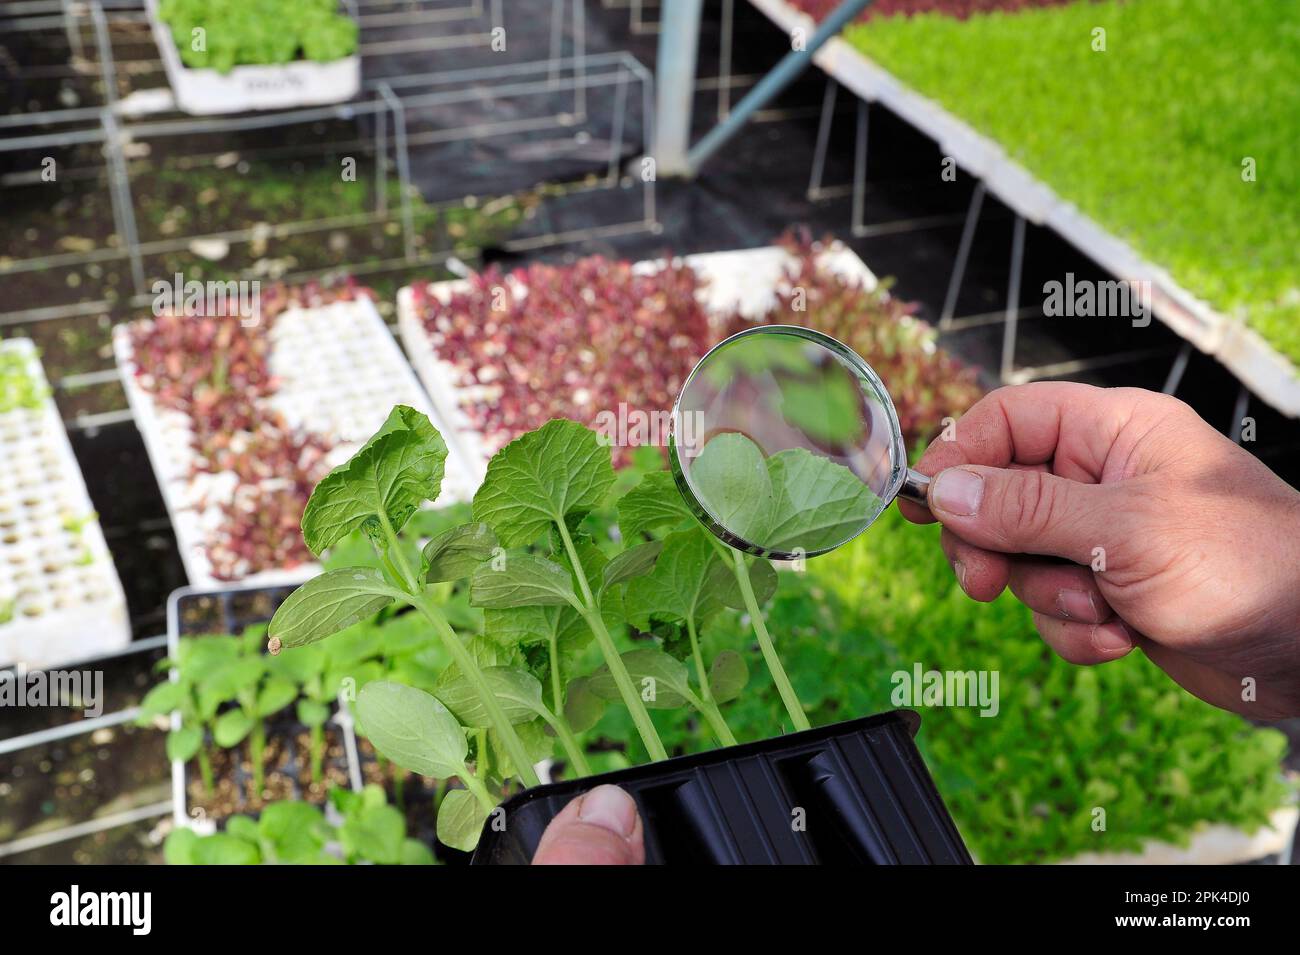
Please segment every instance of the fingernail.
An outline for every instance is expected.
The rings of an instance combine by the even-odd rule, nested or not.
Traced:
[[[959,560],[955,560],[952,565],[955,574],[963,591],[966,589],[966,568],[964,563]]]
[[[1114,655],[1132,649],[1133,643],[1126,629],[1122,624],[1112,623],[1100,624],[1093,628],[1091,639],[1093,646],[1101,652]]]
[[[635,826],[636,818],[636,803],[623,789],[610,785],[601,785],[584,796],[578,818],[583,822],[598,826],[625,838],[631,835]]]
[[[972,516],[977,513],[984,489],[983,479],[978,473],[960,468],[951,468],[942,472],[935,480],[930,492],[930,502],[939,509],[950,514],[961,516]]]
[[[1056,604],[1059,613],[1066,618],[1095,620],[1097,614],[1092,596],[1088,593],[1075,590],[1063,590],[1058,593]]]

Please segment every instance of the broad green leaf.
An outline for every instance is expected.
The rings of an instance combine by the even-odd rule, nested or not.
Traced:
[[[600,444],[595,433],[576,422],[556,419],[506,445],[490,460],[485,479],[473,502],[474,519],[492,525],[503,547],[511,547],[534,542],[554,524],[562,523],[568,515],[592,510],[601,503],[614,480],[609,448]]]
[[[266,658],[257,656],[234,659],[219,666],[207,676],[200,688],[200,695],[213,699],[218,703],[233,699],[242,691],[256,687],[267,670]]]
[[[865,483],[846,467],[802,448],[781,451],[769,458],[767,463],[775,499],[773,519],[763,544],[773,549],[792,553],[798,549],[813,553],[837,546],[866,527],[877,515],[881,507],[880,499]]]
[[[189,688],[181,683],[168,680],[153,687],[141,702],[141,719],[147,719],[168,715],[173,711],[182,708],[189,700]]]
[[[349,666],[381,656],[384,650],[383,626],[374,619],[370,618],[350,626],[334,635],[332,639],[322,645],[327,670]]]
[[[329,829],[320,810],[304,802],[286,800],[272,803],[264,808],[258,822],[258,833],[261,840],[271,846],[275,862],[291,864],[314,862],[324,847]]]
[[[400,860],[400,865],[436,865],[437,861],[432,851],[428,846],[416,839],[406,838],[402,846]]]
[[[664,546],[662,541],[651,541],[635,545],[619,553],[605,566],[601,587],[605,589],[645,575],[653,570]]]
[[[673,533],[664,538],[662,551],[651,573],[632,580],[626,589],[624,605],[627,618],[642,630],[650,630],[650,618],[655,617],[663,620],[684,621],[689,617],[698,625],[710,615],[721,610],[724,605],[718,595],[720,579],[712,572],[723,565],[706,531],[698,527]]]
[[[574,605],[578,603],[571,576],[567,569],[543,557],[524,553],[512,553],[507,556],[502,570],[494,569],[490,564],[481,566],[471,577],[471,601],[474,606],[494,609],[541,605],[545,606]]]
[[[169,760],[180,762],[185,762],[194,757],[197,753],[203,742],[204,733],[201,727],[188,725],[169,732],[166,741],[166,752]]]
[[[674,709],[687,705],[695,695],[689,685],[688,671],[681,662],[658,648],[643,648],[622,653],[621,657],[633,681],[634,688],[648,709]],[[589,679],[589,688],[607,701],[621,698],[617,685],[607,665],[602,665]]]
[[[674,527],[693,517],[678,489],[673,475],[666,471],[658,471],[646,475],[641,482],[618,501],[617,508],[621,533],[625,541],[633,541],[643,533],[664,526]]]
[[[232,709],[221,715],[216,721],[213,727],[213,737],[218,746],[228,749],[237,745],[246,737],[253,727],[254,720],[241,709]]]
[[[566,656],[578,653],[588,645],[593,635],[583,616],[571,606],[535,606],[489,609],[484,612],[484,634],[503,647],[510,647],[555,642],[561,655]]]
[[[547,734],[548,727],[544,721],[538,719],[532,721],[515,724],[515,731],[523,746],[530,763],[534,765],[554,755],[555,738]],[[492,765],[493,775],[503,778],[519,775],[506,748],[501,742],[495,730],[489,729],[487,734],[493,757]]]
[[[166,838],[164,845],[164,859],[168,865],[190,865],[195,864],[195,850],[202,837],[186,826],[179,826],[171,831]]]
[[[690,468],[689,477],[697,499],[714,520],[725,529],[751,543],[764,545],[772,525],[775,500],[771,478],[761,450],[753,441],[739,433],[730,432],[718,435],[709,440]]]
[[[473,851],[476,846],[489,812],[472,793],[463,789],[455,789],[447,792],[439,808],[437,820],[437,837],[446,846],[467,852]]]
[[[381,679],[385,676],[385,667],[377,661],[366,661],[330,669],[322,678],[321,684],[322,696],[333,700],[345,685],[354,692],[370,682]]]
[[[264,718],[278,712],[291,704],[298,697],[298,687],[293,683],[278,677],[272,677],[262,686],[257,699],[257,714]]]
[[[589,677],[581,677],[570,681],[565,692],[564,716],[571,730],[575,733],[582,733],[594,727],[605,711],[607,700],[591,689]]]
[[[724,605],[733,609],[744,611],[748,609],[735,574],[734,565],[719,561],[710,572],[710,584],[713,593]],[[756,557],[749,561],[748,569],[749,579],[757,603],[761,608],[772,597],[776,590],[779,582],[778,574],[767,559]]]
[[[194,844],[192,853],[193,863],[200,865],[257,865],[261,863],[261,854],[257,846],[237,837],[224,833],[218,833],[201,838]]]
[[[509,720],[512,724],[529,721],[540,715],[543,709],[541,684],[534,676],[521,669],[502,666],[490,666],[481,670],[484,680]],[[436,691],[436,696],[455,716],[464,727],[487,727],[491,721],[482,699],[468,678],[461,675]]]
[[[355,857],[378,864],[397,864],[401,861],[402,849],[406,836],[406,824],[402,814],[396,807],[385,804],[364,804],[355,812],[347,816],[338,831],[345,856]]]
[[[257,823],[247,815],[234,815],[227,819],[225,831],[236,837],[255,844],[259,842],[259,832]]]
[[[337,638],[328,644],[315,643],[297,648],[294,653],[273,655],[267,659],[267,668],[272,675],[300,685],[306,684],[321,674],[325,666],[326,657],[325,646],[331,646],[337,642]]]
[[[328,706],[320,701],[309,699],[300,699],[297,705],[296,711],[299,722],[309,727],[317,727],[322,726],[329,720],[330,710]]]
[[[272,652],[313,643],[370,617],[391,603],[398,594],[385,580],[378,570],[371,568],[351,568],[323,573],[295,590],[276,611],[269,628]]]
[[[445,778],[463,773],[468,747],[464,731],[449,710],[433,696],[420,690],[389,682],[377,681],[368,684],[358,693],[357,714],[362,731],[385,758],[407,770],[432,778]]]
[[[327,474],[311,494],[302,518],[303,538],[313,553],[319,556],[324,550],[360,527],[373,540],[382,540],[378,515],[385,515],[395,531],[399,531],[424,501],[438,498],[448,452],[442,437],[424,415],[406,406],[396,406],[382,428],[350,460]]]
[[[728,650],[720,653],[714,658],[709,670],[709,687],[715,703],[726,703],[739,697],[749,678],[747,665],[743,657],[735,651]]]
[[[497,537],[486,523],[469,523],[449,530],[429,541],[423,549],[423,557],[427,567],[425,578],[427,582],[453,581],[469,576],[480,566],[490,559],[498,545]]]

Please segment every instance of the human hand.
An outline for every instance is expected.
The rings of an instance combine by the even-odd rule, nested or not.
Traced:
[[[1103,389],[1078,383],[1044,382],[998,389],[977,403],[958,421],[954,440],[935,440],[916,467],[935,478],[929,492],[930,511],[900,501],[904,516],[918,524],[938,519],[944,526],[941,544],[966,594],[990,602],[1007,587],[1032,610],[1041,637],[1063,658],[1076,664],[1097,664],[1122,657],[1136,645],[1177,682],[1207,702],[1256,718],[1271,719],[1300,714],[1300,495],[1249,453],[1215,431],[1181,400],[1137,389]]]
[[[643,865],[645,861],[643,827],[634,801],[623,789],[610,785],[602,785],[574,799],[551,821],[543,835],[533,860],[533,865]]]

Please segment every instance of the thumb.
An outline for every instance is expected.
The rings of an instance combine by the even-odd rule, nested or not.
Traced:
[[[1100,485],[1080,483],[1037,470],[1014,470],[982,466],[966,465],[942,470],[934,479],[927,498],[932,513],[943,525],[967,543],[989,550],[1015,554],[1022,553],[1062,557],[1086,566],[1110,523],[1107,512],[1107,489]]]
[[[533,865],[643,865],[645,860],[643,829],[635,802],[623,789],[610,785],[602,785],[571,801],[551,822],[543,835],[533,860]]]

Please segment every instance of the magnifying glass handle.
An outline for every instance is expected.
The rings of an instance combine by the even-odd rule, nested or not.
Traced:
[[[905,473],[904,481],[898,492],[897,497],[928,509],[928,493],[931,482],[930,478],[909,468]]]

